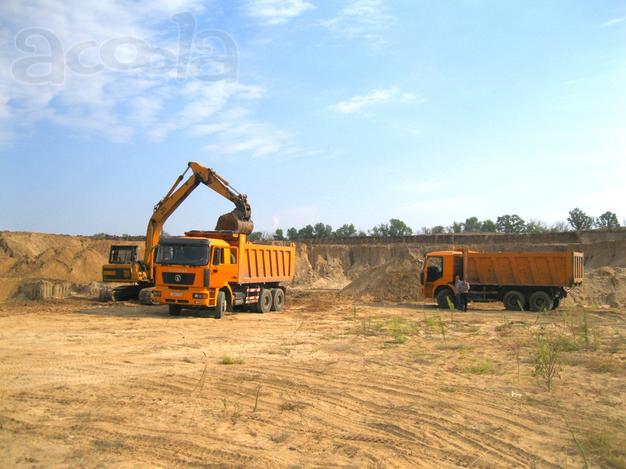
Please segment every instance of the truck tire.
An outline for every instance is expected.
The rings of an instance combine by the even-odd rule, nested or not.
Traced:
[[[260,313],[266,313],[270,311],[272,306],[272,293],[270,289],[263,288],[260,293],[258,302],[256,306],[256,311]]]
[[[224,291],[219,291],[217,297],[216,301],[216,305],[214,308],[214,312],[213,316],[217,319],[221,319],[228,308],[228,303],[226,295]]]
[[[172,316],[179,316],[181,313],[182,308],[180,305],[176,305],[170,304],[169,307],[169,314]]]
[[[437,293],[436,298],[437,304],[439,308],[444,309],[449,309],[449,299],[453,305],[455,304],[454,299],[454,295],[451,289],[447,288],[443,288]]]
[[[555,298],[553,301],[553,308],[551,309],[555,310],[560,306],[561,298]]]
[[[276,288],[272,290],[272,304],[271,311],[281,311],[284,305],[285,301],[285,294],[282,288]]]
[[[547,292],[543,291],[535,291],[530,295],[529,300],[529,305],[531,310],[535,312],[549,311],[549,310],[553,309],[554,303],[551,297]]]
[[[503,301],[506,310],[514,311],[518,311],[526,309],[526,299],[525,295],[521,292],[516,290],[511,290],[504,294]]]

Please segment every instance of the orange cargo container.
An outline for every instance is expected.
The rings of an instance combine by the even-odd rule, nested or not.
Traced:
[[[439,306],[446,309],[454,298],[453,284],[457,275],[471,284],[469,299],[475,301],[502,301],[507,309],[516,310],[528,308],[537,311],[557,308],[561,299],[567,296],[567,289],[582,283],[584,274],[584,254],[579,252],[476,252],[466,251],[442,251],[428,253],[420,277],[420,284],[423,296],[436,299]]]
[[[472,285],[508,285],[570,287],[582,283],[584,258],[582,253],[570,252],[484,253],[468,252],[466,256],[466,278]]]
[[[288,282],[293,279],[295,263],[295,251],[293,247],[289,246],[266,245],[249,243],[242,243],[241,253],[243,252],[240,262],[239,271],[240,283]]]
[[[211,310],[214,316],[220,318],[226,310],[253,308],[259,312],[278,311],[285,305],[286,284],[293,280],[295,268],[295,244],[257,244],[249,242],[245,234],[222,231],[192,231],[185,233],[185,237],[160,239],[157,254],[154,297],[159,303],[169,305],[170,314],[177,315],[184,308]]]

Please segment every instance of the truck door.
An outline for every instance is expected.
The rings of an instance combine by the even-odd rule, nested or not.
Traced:
[[[237,250],[221,247],[214,247],[213,249],[211,261],[211,286],[215,288],[219,288],[237,280]]]

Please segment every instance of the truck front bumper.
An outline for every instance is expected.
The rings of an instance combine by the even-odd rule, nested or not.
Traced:
[[[216,298],[215,289],[195,288],[191,288],[183,290],[176,290],[165,287],[156,287],[153,293],[153,296],[156,301],[161,304],[173,304],[190,307],[214,307],[216,303]]]

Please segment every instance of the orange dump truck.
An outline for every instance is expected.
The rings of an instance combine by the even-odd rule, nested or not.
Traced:
[[[523,310],[543,311],[557,308],[562,298],[567,297],[567,289],[582,283],[584,271],[584,254],[579,252],[502,252],[496,253],[465,251],[441,251],[428,253],[420,277],[420,287],[423,297],[436,299],[438,306],[447,309],[454,299],[453,283],[457,275],[471,284],[469,299],[473,301],[502,301],[507,310]]]
[[[154,299],[160,303],[168,305],[170,314],[178,316],[183,308],[192,308],[210,312],[217,318],[221,318],[226,310],[253,309],[261,313],[281,310],[285,302],[286,285],[293,280],[295,265],[295,244],[283,245],[255,244],[248,241],[246,234],[223,231],[192,231],[179,238],[162,238],[159,242],[156,259]]]

